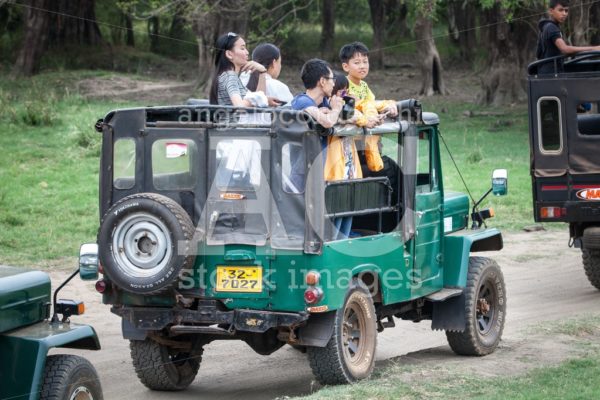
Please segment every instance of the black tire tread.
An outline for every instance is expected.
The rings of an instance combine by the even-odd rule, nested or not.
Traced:
[[[590,250],[600,251],[600,227],[587,227],[584,231],[582,238],[583,248]]]
[[[164,391],[179,391],[188,387],[193,381],[200,367],[203,350],[193,356],[192,365],[192,374],[186,377],[182,377],[176,382],[174,382],[166,368],[168,363],[162,356],[161,345],[151,339],[147,339],[143,341],[130,340],[130,350],[133,363],[136,373],[141,383],[151,390]]]
[[[99,236],[106,216],[112,212],[116,208],[125,202],[137,199],[146,199],[154,201],[167,208],[176,218],[183,232],[186,243],[186,255],[185,260],[179,272],[191,272],[194,262],[194,257],[192,253],[192,248],[195,231],[194,225],[186,211],[176,202],[168,197],[158,194],[148,192],[135,194],[126,197],[113,204],[101,219],[100,227],[98,233]],[[169,283],[153,291],[145,291],[143,295],[151,295],[160,294],[168,291],[177,283],[177,276],[174,276]],[[101,242],[98,236],[97,242]]]
[[[89,385],[86,385],[90,390],[94,396],[94,400],[103,400],[103,396],[99,379],[96,371],[92,364],[85,358],[79,356],[62,354],[60,355],[51,355],[47,357],[40,394],[40,400],[62,400],[70,393],[65,393],[65,388],[69,383],[70,376],[76,369],[81,368],[88,369],[89,375]]]
[[[582,251],[582,259],[585,273],[590,283],[596,288],[600,290],[600,250],[590,250],[583,248]]]
[[[469,258],[469,267],[467,279],[467,285],[465,289],[466,323],[466,327],[464,332],[460,332],[446,331],[447,340],[450,346],[455,353],[459,355],[478,356],[489,354],[495,350],[495,347],[490,349],[481,345],[477,337],[478,333],[474,329],[473,313],[467,312],[476,307],[477,295],[477,290],[474,286],[479,283],[481,276],[486,268],[490,266],[495,266],[503,279],[501,271],[496,262],[490,258],[474,256]],[[501,337],[504,326],[503,322],[497,337]]]

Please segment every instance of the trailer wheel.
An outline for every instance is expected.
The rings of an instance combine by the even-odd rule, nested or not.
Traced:
[[[142,193],[126,197],[113,205],[103,218],[98,235],[99,257],[105,272],[112,281],[124,290],[138,294],[156,294],[171,288],[178,280],[181,272],[191,268],[194,261],[191,250],[194,228],[191,219],[181,206],[168,197],[151,193]]]
[[[596,288],[600,290],[600,250],[591,250],[583,248],[582,251],[582,257],[584,269],[587,277],[590,283]]]
[[[52,355],[47,357],[41,389],[40,396],[40,400],[103,400],[102,390],[97,372],[89,361],[82,357],[74,355]]]
[[[153,340],[149,339],[143,341],[131,340],[130,345],[131,356],[136,373],[142,384],[152,390],[163,391],[178,391],[187,388],[194,380],[198,372],[201,362],[202,350],[198,353],[191,353],[160,344]]]
[[[372,298],[368,290],[363,283],[355,279],[347,293],[343,307],[336,311],[333,334],[325,348],[307,346],[307,354],[312,371],[318,381],[324,385],[330,385],[351,383],[369,377],[374,367],[377,334],[376,323],[376,316]]]
[[[467,284],[465,291],[465,330],[461,332],[446,332],[447,339],[451,348],[456,354],[463,355],[480,356],[492,353],[499,344],[503,330],[506,316],[506,293],[503,275],[495,260],[483,257],[470,257]]]

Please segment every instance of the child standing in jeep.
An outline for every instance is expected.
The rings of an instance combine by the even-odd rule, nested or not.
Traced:
[[[550,0],[548,14],[549,18],[542,19],[539,23],[539,34],[537,52],[537,58],[542,59],[564,55],[573,55],[581,52],[590,51],[600,51],[600,46],[570,46],[564,41],[560,27],[567,19],[569,10],[569,0]],[[539,66],[538,74],[554,73],[554,63],[546,63]],[[562,68],[562,61],[557,67]]]

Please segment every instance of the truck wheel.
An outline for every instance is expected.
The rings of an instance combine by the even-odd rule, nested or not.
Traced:
[[[136,373],[142,384],[151,390],[166,391],[178,391],[187,388],[194,380],[200,367],[202,352],[193,354],[189,352],[184,352],[165,345],[160,344],[150,339],[146,339],[142,341],[130,340],[130,346],[131,356]]]
[[[587,277],[590,282],[595,288],[600,289],[600,250],[591,250],[583,248],[582,251],[582,256],[584,269]]]
[[[324,385],[330,385],[351,383],[369,377],[374,367],[377,334],[375,309],[369,291],[361,281],[354,280],[346,296],[343,307],[335,312],[334,331],[326,347],[307,347],[307,353],[311,369],[317,380]]]
[[[89,361],[82,357],[74,355],[52,355],[47,357],[41,389],[40,396],[40,400],[103,400],[102,391],[98,375],[95,369]]]
[[[500,341],[506,316],[506,293],[503,275],[495,261],[484,257],[470,257],[467,284],[465,291],[465,330],[461,332],[445,332],[450,346],[455,353],[461,355],[467,355],[480,356],[492,353]]]
[[[191,220],[183,208],[168,197],[150,193],[143,193],[129,196],[114,204],[103,218],[98,235],[99,255],[100,261],[109,279],[124,290],[139,294],[155,294],[167,290],[176,283],[181,272],[192,267],[194,260],[190,246],[193,238],[194,228]]]

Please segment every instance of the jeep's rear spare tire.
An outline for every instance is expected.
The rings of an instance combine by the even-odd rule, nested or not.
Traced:
[[[191,246],[194,230],[191,219],[182,207],[170,198],[152,193],[142,193],[129,196],[114,204],[105,215],[102,220],[98,236],[99,255],[100,261],[108,278],[124,290],[134,293],[145,294],[153,294],[165,291],[177,282],[181,272],[191,268],[194,261],[193,252]]]

